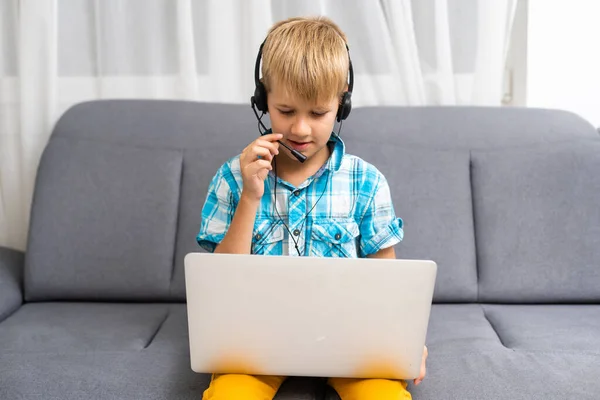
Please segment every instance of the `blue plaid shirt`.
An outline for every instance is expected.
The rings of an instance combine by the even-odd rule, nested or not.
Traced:
[[[272,170],[264,183],[265,189],[254,223],[251,250],[252,254],[298,256],[298,252],[304,256],[329,257],[364,257],[400,242],[403,238],[403,224],[401,219],[396,217],[388,184],[383,174],[372,165],[357,157],[346,154],[343,141],[333,134],[329,142],[333,148],[330,158],[316,174],[297,187],[275,176]],[[230,225],[241,195],[243,184],[238,155],[225,163],[217,172],[211,182],[203,209],[200,230],[197,236],[197,243],[211,253],[223,239]],[[275,179],[277,179],[276,196],[274,195]]]

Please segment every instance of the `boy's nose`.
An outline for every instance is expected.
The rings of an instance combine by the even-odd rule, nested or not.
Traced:
[[[310,127],[305,118],[301,117],[297,117],[292,125],[291,129],[291,133],[295,135],[302,136],[311,134],[310,133]]]

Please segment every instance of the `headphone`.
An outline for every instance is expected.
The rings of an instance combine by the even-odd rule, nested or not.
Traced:
[[[263,48],[266,41],[266,38],[261,45],[256,59],[254,76],[255,84],[255,89],[254,94],[251,98],[251,105],[253,109],[255,107],[264,114],[268,112],[267,97],[267,92],[265,86],[260,80],[259,74]],[[348,44],[345,45],[348,52],[349,66],[349,77],[348,90],[343,93],[340,104],[337,111],[336,120],[340,122],[348,117],[352,108],[351,99],[354,80],[352,63],[350,57]]]

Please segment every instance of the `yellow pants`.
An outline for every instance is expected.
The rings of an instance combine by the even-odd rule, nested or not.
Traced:
[[[231,374],[218,375],[214,374],[209,387],[204,393],[203,400],[272,400],[285,378],[276,376],[258,376]],[[407,385],[405,381],[378,379],[354,379],[330,378],[328,382],[339,394],[342,400],[410,400],[412,397],[406,389]]]

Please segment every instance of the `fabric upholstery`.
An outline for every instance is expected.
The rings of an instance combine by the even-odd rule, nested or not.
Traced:
[[[183,172],[181,192],[180,211],[174,272],[171,288],[171,297],[176,300],[185,300],[185,280],[183,262],[185,255],[191,252],[207,252],[195,241],[200,228],[202,208],[206,198],[209,184],[213,176],[229,154],[235,155],[237,149],[235,145],[225,141],[221,144],[210,148],[186,150],[184,154]]]
[[[535,350],[560,353],[588,353],[600,355],[600,305],[578,305],[555,304],[551,305],[483,305],[486,316],[497,333],[504,346],[512,349]]]
[[[99,141],[56,137],[51,139],[40,164],[32,210],[32,220],[25,269],[25,296],[28,301],[51,300],[122,300],[126,299],[153,300],[167,300],[172,272],[177,219],[182,158],[181,152],[174,150],[160,150],[106,143]]]
[[[0,353],[8,353],[19,354],[35,352],[89,352],[127,350],[140,350],[149,345],[168,315],[169,304],[140,304],[50,302],[52,303],[29,303],[24,305],[16,312],[0,324]]]
[[[428,376],[420,386],[408,385],[414,400],[445,399],[478,400],[484,399],[489,400],[552,400],[575,399],[596,400],[600,391],[600,380],[598,380],[600,358],[599,354],[546,353],[507,350],[474,352],[457,355],[431,353],[428,362]]]
[[[89,352],[73,351],[57,351],[4,354],[0,352],[0,398],[5,399],[83,400],[93,399],[106,400],[136,400],[141,399],[164,400],[199,400],[210,379],[209,375],[196,374],[189,367],[189,358],[179,354],[163,353],[159,354],[142,351],[113,351]]]
[[[433,304],[431,311],[427,335],[426,344],[431,354],[437,355],[450,354],[459,357],[465,353],[477,352],[503,349],[503,345],[499,338],[497,333],[487,319],[481,304]]]
[[[36,398],[43,395],[43,399],[170,399],[200,399],[203,391],[208,385],[210,375],[194,373],[190,368],[186,305],[182,304],[118,304],[96,303],[61,303],[27,304],[0,326],[0,399]],[[277,400],[312,400],[318,381],[310,378],[291,378],[285,382],[278,393]]]
[[[10,346],[0,349],[0,398],[37,398],[43,393],[45,399],[78,399],[91,398],[114,399],[198,399],[210,380],[208,375],[194,373],[189,367],[185,305],[103,304],[77,303],[43,303],[25,306],[0,325],[0,342]],[[464,304],[441,304],[433,307],[427,341],[430,351],[427,379],[419,387],[409,386],[415,400],[435,398],[488,399],[562,399],[566,398],[593,399],[600,391],[600,384],[597,380],[600,362],[596,338],[589,334],[597,330],[598,306],[511,306]],[[277,399],[312,399],[318,380],[292,378],[283,385]],[[544,338],[543,325],[556,332]],[[572,345],[586,343],[577,336],[588,337],[587,347]],[[54,326],[53,334],[49,334],[48,325]],[[6,330],[13,331],[13,336],[6,336]],[[544,346],[533,346],[541,340]]]
[[[0,322],[2,321],[20,307],[23,301],[23,295],[22,286],[24,255],[22,252],[2,247],[0,247]]]
[[[383,147],[391,143],[407,148],[423,148],[446,150],[479,150],[503,147],[525,146],[543,143],[558,143],[566,141],[589,139],[597,140],[600,135],[590,123],[574,113],[558,110],[513,107],[419,106],[415,107],[363,107],[355,109],[343,126],[342,134],[346,141],[354,139],[361,143],[377,142]]]
[[[143,398],[157,400],[199,400],[211,376],[194,373],[189,367],[188,359],[178,354],[141,352],[73,353],[52,353],[0,354],[0,399],[15,399],[82,400],[86,399],[131,400]],[[429,361],[428,378],[418,387],[408,385],[414,400],[440,399],[491,400],[500,400],[508,398],[520,400],[561,400],[571,398],[586,400],[596,400],[600,389],[600,382],[597,378],[600,358],[596,355],[539,353],[503,351],[499,352],[473,353],[462,356],[431,354]],[[312,400],[314,381],[307,379],[285,382],[280,391],[284,393],[275,400]]]
[[[57,352],[14,354],[0,354],[0,399],[86,400],[90,399],[107,400],[201,400],[203,391],[208,387],[211,375],[194,373],[189,366],[189,357],[174,353],[153,353],[146,351],[133,352],[111,351],[90,353],[92,352]],[[275,400],[315,400],[313,395],[317,381],[309,378],[292,378],[283,384]]]
[[[477,284],[473,225],[472,218],[464,218],[472,214],[469,174],[469,153],[462,151],[444,151],[419,148],[412,149],[393,144],[381,146],[380,142],[358,145],[347,139],[348,152],[356,150],[357,155],[373,160],[388,180],[396,215],[403,220],[404,240],[395,246],[397,258],[420,259],[431,259],[436,261],[438,268],[434,298],[436,302],[451,301],[475,301],[477,297]]]
[[[600,136],[595,139],[560,144],[545,144],[536,146],[473,152],[473,181],[480,289],[480,300],[494,302],[600,302],[600,173]]]

